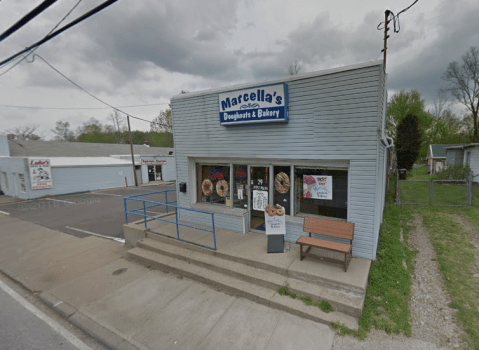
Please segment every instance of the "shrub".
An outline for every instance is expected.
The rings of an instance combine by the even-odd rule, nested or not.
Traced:
[[[471,170],[469,166],[461,165],[463,164],[457,164],[459,165],[451,166],[449,167],[436,174],[436,178],[440,180],[444,179],[445,180],[462,180],[466,179],[468,175]]]

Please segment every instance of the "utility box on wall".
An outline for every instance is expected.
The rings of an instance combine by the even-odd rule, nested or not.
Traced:
[[[186,184],[185,182],[181,182],[179,185],[179,191],[185,193],[186,191]]]

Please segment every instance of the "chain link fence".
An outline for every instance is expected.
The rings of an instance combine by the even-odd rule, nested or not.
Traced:
[[[431,181],[425,180],[402,180],[396,179],[398,185],[396,199],[397,204],[412,205],[425,205],[448,206],[472,206],[472,188],[473,178],[471,173],[466,180],[435,180]]]

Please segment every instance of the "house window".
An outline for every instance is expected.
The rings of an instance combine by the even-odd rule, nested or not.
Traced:
[[[347,219],[348,178],[348,174],[347,170],[318,167],[295,167],[294,172],[294,188],[295,192],[294,199],[294,204],[295,214],[299,216],[308,215],[315,215],[333,217]]]
[[[198,202],[201,202],[219,205],[229,205],[230,193],[230,166],[223,164],[197,164],[197,177],[198,181],[197,185],[198,191]]]
[[[8,181],[6,172],[0,172],[0,189],[5,190],[9,189],[8,188]]]

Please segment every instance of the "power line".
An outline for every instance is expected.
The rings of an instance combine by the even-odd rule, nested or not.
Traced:
[[[15,64],[5,71],[1,73],[0,72],[0,76],[4,75],[10,71],[26,59],[29,55],[34,53],[38,48],[39,47],[36,47],[20,59]],[[79,0],[69,11],[48,33],[47,36],[49,35],[63,22],[71,13],[81,2],[83,0]]]
[[[415,0],[412,4],[405,8],[395,15],[392,11],[388,10],[387,11],[389,14],[389,16],[392,16],[391,19],[387,20],[387,23],[389,23],[393,21],[394,28],[394,32],[397,33],[400,31],[400,26],[399,15],[405,12],[415,5],[419,0]],[[378,24],[377,28],[378,30],[382,30],[385,28],[380,26],[384,25],[386,22],[382,22]]]
[[[81,2],[83,0],[79,0],[61,20],[51,29],[47,35],[48,36],[49,35],[63,22],[71,13]],[[25,55],[18,61],[12,66],[4,72],[3,71],[0,75],[1,76],[7,73],[14,68],[19,64],[25,60],[29,55],[35,52],[38,48],[37,46],[36,48],[35,48]]]
[[[107,7],[119,0],[107,0],[102,4],[91,10],[65,26],[47,36],[41,40],[25,49],[4,60],[0,63],[0,67],[14,59],[19,56],[39,46],[48,41],[70,28],[88,18]]]
[[[153,122],[148,120],[147,120],[137,117],[125,112],[122,110],[118,108],[113,106],[97,97],[86,90],[69,78],[62,73],[54,67],[48,62],[38,54],[33,54],[32,59],[32,61],[26,61],[30,63],[34,62],[34,58],[37,57],[41,59],[43,61],[51,68],[59,74],[78,88],[86,93],[95,99],[104,104],[117,111],[133,118],[136,119],[140,120],[145,121],[151,124]],[[162,124],[154,122],[154,124],[161,126],[165,126],[170,127],[170,126],[166,124]]]
[[[2,41],[15,32],[25,25],[30,21],[56,2],[58,0],[45,0],[39,5],[28,13],[8,29],[3,33],[0,36],[0,41]]]
[[[10,105],[6,105],[0,104],[0,107],[9,108],[17,108],[30,109],[53,110],[95,110],[108,109],[111,107],[52,107],[32,106]],[[167,105],[170,103],[155,103],[151,104],[144,104],[134,105],[118,106],[118,108],[144,107],[149,106],[154,106]]]

